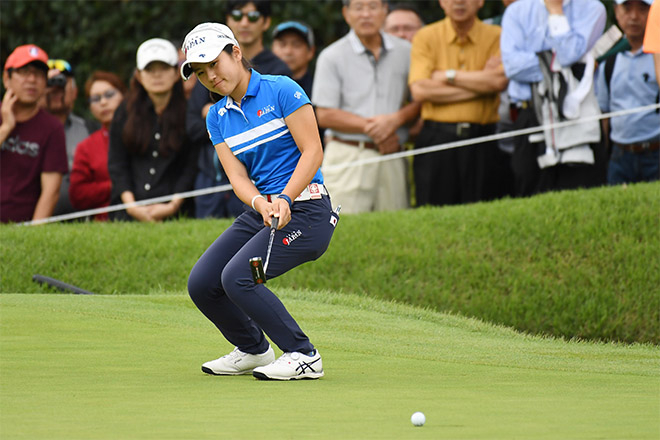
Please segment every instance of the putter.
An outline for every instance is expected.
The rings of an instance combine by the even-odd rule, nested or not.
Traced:
[[[273,217],[271,222],[269,242],[268,245],[265,264],[263,264],[261,257],[254,257],[249,260],[251,270],[253,279],[256,284],[266,284],[266,271],[268,266],[273,243],[276,229],[278,224],[278,217]]]

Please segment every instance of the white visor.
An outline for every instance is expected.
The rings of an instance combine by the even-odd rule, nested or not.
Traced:
[[[186,56],[186,60],[182,64],[180,70],[181,75],[184,80],[189,79],[193,72],[191,63],[207,63],[213,61],[227,45],[231,44],[240,47],[229,27],[225,25],[217,23],[203,23],[198,25],[186,35],[182,48],[183,51]]]

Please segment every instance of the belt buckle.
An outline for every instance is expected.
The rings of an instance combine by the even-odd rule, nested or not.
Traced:
[[[644,150],[649,150],[651,146],[651,142],[642,142],[640,145],[641,149]]]
[[[323,198],[318,184],[317,183],[313,183],[309,185],[308,186],[309,193],[310,195],[310,199],[314,200]]]
[[[463,132],[465,129],[465,135],[467,135],[469,131],[470,127],[470,123],[457,123],[456,128],[456,135],[459,137],[463,137]]]

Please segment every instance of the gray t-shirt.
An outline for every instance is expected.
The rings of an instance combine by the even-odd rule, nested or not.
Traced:
[[[349,33],[329,46],[320,53],[316,64],[312,95],[312,102],[316,107],[340,109],[364,117],[368,117],[397,112],[409,99],[409,91],[407,83],[410,61],[410,42],[382,32],[383,49],[377,61],[371,52],[366,49],[352,29]],[[325,131],[342,139],[358,141],[372,141],[369,137],[363,134],[337,132],[332,130]],[[401,144],[407,140],[407,128],[401,127],[397,131]]]
[[[90,135],[86,123],[84,119],[72,113],[71,113],[68,118],[65,125],[65,132],[67,156],[69,168],[71,171],[73,164],[75,149],[79,143]]]

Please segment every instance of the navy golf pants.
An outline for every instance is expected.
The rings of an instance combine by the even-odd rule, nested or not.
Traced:
[[[253,281],[249,260],[254,257],[262,257],[265,265],[270,228],[264,226],[262,216],[249,208],[204,252],[191,271],[188,281],[188,291],[194,303],[202,312],[222,333],[227,340],[244,352],[255,354],[266,352],[268,345],[264,332],[284,352],[311,352],[314,347],[294,319],[274,293],[265,284],[257,284]],[[337,214],[332,211],[330,198],[324,195],[322,199],[297,202],[293,204],[291,220],[284,228],[276,231],[266,275],[266,279],[272,279],[303,263],[319,258],[327,248],[338,220]]]

